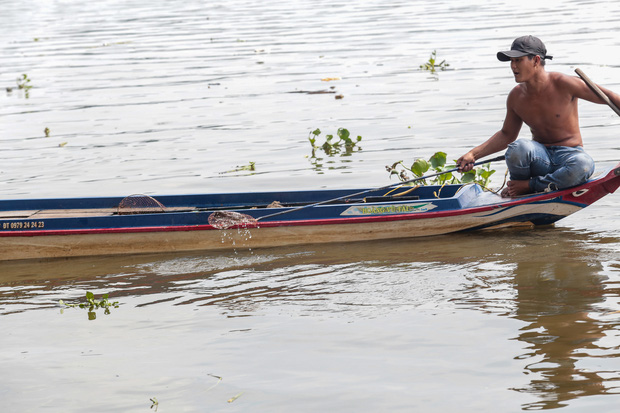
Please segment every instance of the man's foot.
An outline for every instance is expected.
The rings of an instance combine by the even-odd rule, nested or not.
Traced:
[[[513,197],[526,194],[531,192],[529,185],[529,180],[512,180],[507,182],[507,187],[502,191],[501,196],[504,197]]]

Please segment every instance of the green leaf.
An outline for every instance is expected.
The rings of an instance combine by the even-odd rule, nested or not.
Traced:
[[[462,183],[470,183],[475,181],[476,176],[476,172],[472,170],[463,174],[461,179]]]
[[[340,138],[341,139],[345,140],[349,139],[350,133],[347,129],[343,128],[339,128],[337,132],[337,134]]]
[[[313,131],[311,133],[317,137],[321,134],[321,130],[318,128]]]
[[[442,167],[446,164],[447,158],[447,154],[444,152],[436,152],[429,160],[433,169],[437,169]]]
[[[94,294],[92,292],[88,291],[86,294],[86,298],[88,301],[92,301],[94,298]]]
[[[490,178],[493,173],[495,173],[495,170],[480,170],[479,174],[481,178],[485,179],[485,180]]]
[[[412,172],[413,173],[418,177],[420,177],[424,175],[428,170],[430,167],[430,163],[425,160],[420,158],[416,160],[410,168]]]

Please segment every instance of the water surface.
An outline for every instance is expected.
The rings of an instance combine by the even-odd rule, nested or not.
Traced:
[[[620,240],[619,194],[614,194],[551,227],[461,234],[431,238],[219,253],[87,258],[0,264],[0,362],[5,373],[0,383],[0,398],[7,411],[228,411],[279,412],[302,411],[509,411],[565,408],[574,411],[612,411],[618,403]],[[494,57],[517,36],[530,33],[541,37],[554,57],[547,69],[571,74],[578,66],[597,82],[618,92],[620,4],[613,1],[574,1],[526,2],[478,1],[358,2],[154,1],[41,1],[4,3],[0,20],[0,47],[4,58],[0,81],[0,197],[9,198],[185,193],[382,186],[390,182],[384,165],[445,151],[454,159],[498,130],[504,117],[505,96],[514,84],[509,68]],[[581,103],[581,124],[587,150],[602,168],[620,161],[619,119],[608,107]],[[312,153],[307,137],[316,128],[332,134],[341,126],[362,137],[361,149],[347,156]],[[121,304],[107,313],[59,306],[59,301],[82,302],[87,290]],[[434,49],[450,69],[433,74],[419,69]],[[14,86],[22,73],[32,80],[28,95]],[[505,167],[498,163],[494,184],[501,184]],[[242,168],[255,162],[255,172]]]

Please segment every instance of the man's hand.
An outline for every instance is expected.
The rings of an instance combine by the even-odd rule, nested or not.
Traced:
[[[476,160],[472,153],[468,151],[468,153],[460,157],[457,161],[457,165],[458,167],[460,172],[467,172],[473,169]]]

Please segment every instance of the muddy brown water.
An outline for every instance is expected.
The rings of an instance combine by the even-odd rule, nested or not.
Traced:
[[[551,227],[480,232],[428,238],[217,253],[150,255],[0,263],[0,366],[0,398],[5,412],[90,411],[159,412],[230,411],[257,412],[464,411],[468,412],[561,409],[568,411],[614,411],[619,399],[620,251],[620,195],[614,194]],[[547,69],[572,74],[577,66],[602,85],[620,92],[620,4],[614,1],[552,1],[548,2],[458,1],[381,2],[149,1],[41,1],[4,3],[0,17],[0,46],[3,58],[0,80],[0,197],[9,198],[186,193],[383,186],[389,183],[385,165],[445,151],[455,158],[496,131],[502,122],[506,94],[514,84],[509,68],[494,57],[517,36],[531,33],[541,37],[554,57]],[[581,103],[581,124],[587,150],[602,168],[620,161],[619,119],[608,107]],[[361,149],[349,154],[312,153],[307,137],[316,128],[333,135],[341,126],[362,137]],[[63,307],[58,302],[83,303],[87,290],[120,304],[106,311]],[[434,74],[419,69],[434,49],[451,66]],[[18,89],[16,79],[25,73],[32,88]],[[494,184],[501,184],[505,166],[497,164]]]

